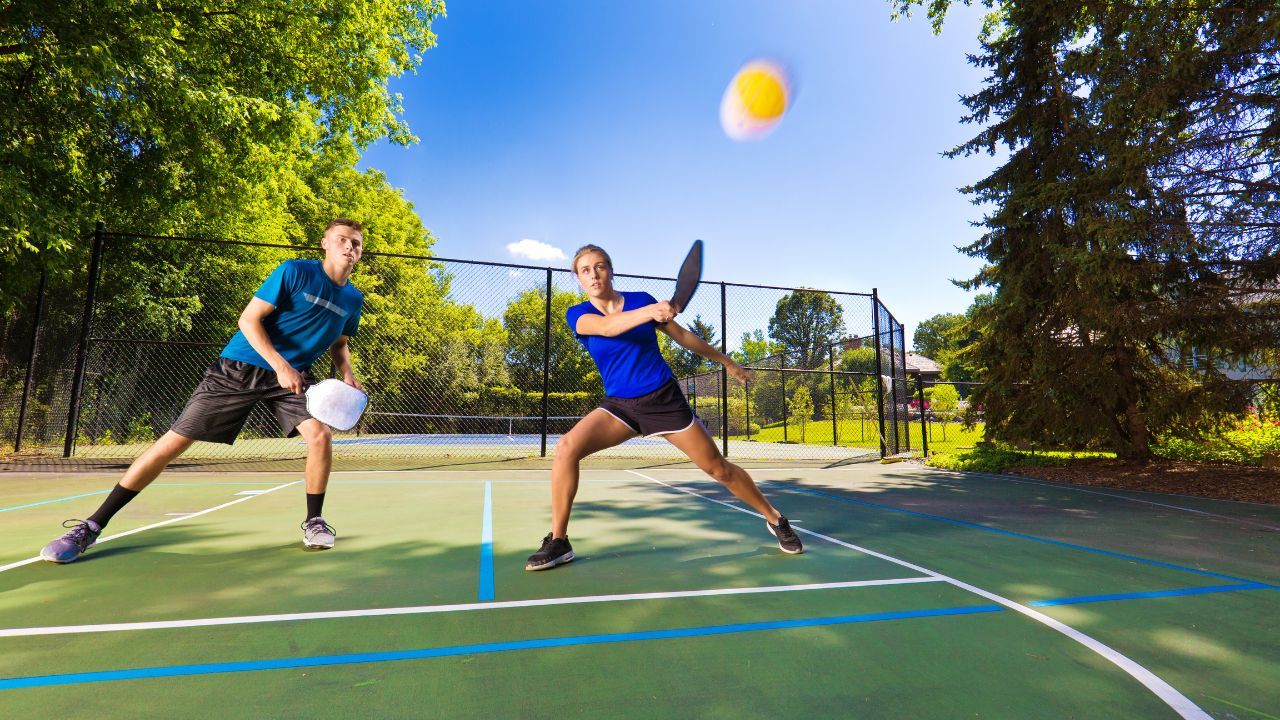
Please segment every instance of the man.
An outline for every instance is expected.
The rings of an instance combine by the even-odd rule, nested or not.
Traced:
[[[352,372],[348,339],[357,333],[364,296],[348,281],[363,252],[363,228],[358,221],[340,218],[329,223],[322,240],[325,260],[289,260],[276,267],[250,300],[239,318],[239,330],[224,348],[218,360],[209,367],[173,427],[133,463],[96,512],[85,520],[67,520],[63,525],[71,530],[45,547],[40,556],[53,563],[71,563],[94,544],[109,520],[197,440],[233,444],[251,410],[260,402],[267,404],[287,437],[301,435],[306,443],[306,516],[303,543],[306,548],[325,549],[333,547],[336,533],[320,515],[331,466],[331,430],[307,412],[304,390],[315,382],[308,367],[327,350],[339,375],[350,385],[360,387]]]

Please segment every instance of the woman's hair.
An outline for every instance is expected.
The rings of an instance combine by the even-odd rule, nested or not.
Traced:
[[[612,261],[608,253],[602,248],[593,244],[587,244],[578,249],[573,258],[571,268],[576,275],[578,270],[577,265],[577,261],[585,254],[594,252],[602,255],[609,270],[613,271]]]

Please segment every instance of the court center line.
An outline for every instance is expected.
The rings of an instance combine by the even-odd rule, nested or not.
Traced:
[[[1237,582],[1255,582],[1248,579],[1152,559],[1041,537],[953,518],[910,510],[876,502],[851,498],[774,481],[761,481],[788,491],[803,494],[808,494],[851,504],[896,512],[935,521],[942,522],[1032,541],[1088,552],[1180,571],[1204,575]]]
[[[940,582],[937,577],[908,577],[902,578],[756,587],[566,597],[440,605],[331,611],[142,622],[0,629],[0,637],[11,637],[92,633],[217,626],[260,623],[443,613],[585,604],[776,593],[885,586]]]
[[[493,601],[495,596],[493,545],[492,508],[492,482],[485,482],[482,522],[482,533],[480,549],[480,564],[478,598],[482,602]]]
[[[799,619],[577,636],[545,638],[397,651],[167,666],[0,679],[0,691],[15,689],[114,681],[355,664],[449,657],[523,650],[711,636],[784,629],[819,627],[858,623],[998,612],[1002,610],[998,605],[974,606]]]
[[[1114,492],[1109,492],[1063,484],[1009,476],[1003,474],[971,471],[954,471],[935,468],[929,468],[935,472],[957,479],[963,479],[964,475],[971,475],[984,478],[1016,483],[1034,485],[1075,492],[1099,495],[1183,512],[1218,518],[1229,521],[1252,525],[1280,533],[1280,527],[1248,518],[1243,518],[1186,507],[1137,498]],[[1239,501],[1222,500],[1215,498],[1205,498],[1203,499],[1225,502],[1243,502]],[[1243,503],[1247,504],[1262,505],[1257,503]]]
[[[1118,651],[1074,628],[1028,606],[960,580],[906,561],[803,528],[793,526],[796,531],[906,567],[922,574],[937,578],[1015,611],[1045,625],[1092,650],[1108,660],[1145,686],[1186,720],[1212,720],[1210,715],[1173,687],[1150,671]],[[646,478],[665,487],[753,516],[763,518],[760,513],[682,488],[632,470],[628,472]]]
[[[301,483],[303,480],[297,480],[279,485],[268,489],[257,495],[245,496],[229,502],[184,516],[173,518],[123,532],[99,538],[96,543],[97,545],[144,531],[168,525],[204,515],[240,503],[244,502],[274,491]],[[5,565],[0,566],[0,572],[4,572],[15,568],[42,561],[41,556],[37,556]]]

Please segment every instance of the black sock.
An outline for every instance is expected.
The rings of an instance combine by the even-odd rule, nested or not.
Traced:
[[[140,492],[127,489],[117,483],[100,506],[88,519],[100,527],[105,527],[113,516],[136,496]]]
[[[325,493],[321,492],[316,494],[306,493],[307,509],[307,519],[321,516]]]

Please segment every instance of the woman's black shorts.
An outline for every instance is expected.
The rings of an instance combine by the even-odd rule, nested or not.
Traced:
[[[638,434],[651,437],[679,432],[692,426],[697,420],[676,381],[673,379],[653,392],[635,398],[622,398],[606,396],[599,407],[625,424]]]

